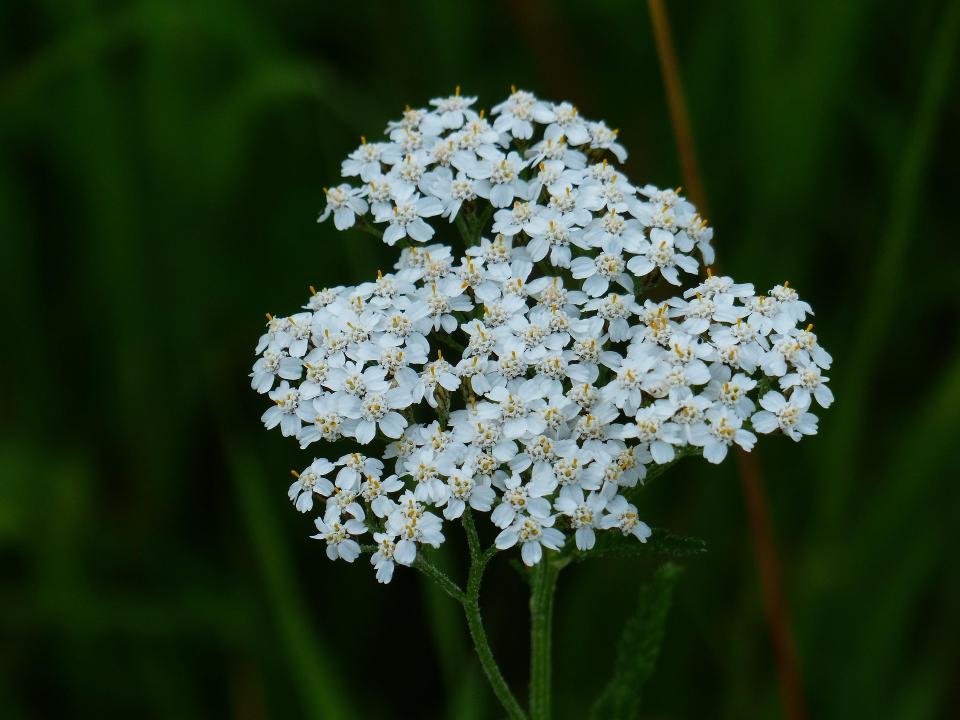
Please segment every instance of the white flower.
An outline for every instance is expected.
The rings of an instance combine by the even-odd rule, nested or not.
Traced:
[[[642,401],[643,395],[641,389],[645,379],[655,363],[654,359],[650,356],[643,358],[629,358],[622,360],[618,357],[611,367],[616,373],[615,378],[606,385],[601,392],[601,397],[605,400],[612,403],[623,410],[626,415],[631,416],[636,414]]]
[[[798,442],[802,435],[812,435],[817,433],[817,417],[807,411],[810,403],[810,394],[792,395],[789,401],[776,391],[769,391],[760,400],[760,405],[765,409],[754,414],[751,418],[751,423],[756,431],[762,433],[769,433],[779,428],[785,435]]]
[[[582,153],[569,147],[563,131],[557,127],[548,127],[544,132],[543,139],[531,147],[526,154],[532,164],[536,165],[546,160],[550,160],[563,163],[565,167],[580,169],[585,168],[587,157]]]
[[[312,411],[313,417],[308,420],[311,424],[305,425],[297,435],[301,448],[305,448],[312,443],[322,439],[329,441],[337,440],[344,434],[348,434],[352,432],[353,421],[348,420],[338,411],[339,403],[338,398],[333,395],[328,395],[316,398],[306,404],[306,408]]]
[[[420,332],[425,333],[442,329],[447,333],[453,333],[457,328],[458,320],[454,313],[465,313],[473,308],[473,304],[468,296],[462,293],[462,286],[455,281],[451,283],[432,284],[429,288],[424,288],[415,304],[410,309],[414,316],[422,318],[414,325]]]
[[[447,482],[449,489],[448,499],[443,514],[447,520],[453,520],[462,516],[467,504],[476,511],[489,512],[496,497],[494,490],[490,485],[480,482],[473,476],[471,467],[467,466],[454,472],[448,477]]]
[[[265,426],[296,437],[303,449],[320,440],[350,444],[336,462],[316,457],[293,481],[287,494],[300,512],[324,509],[316,527],[331,559],[354,560],[360,552],[357,535],[373,532],[372,561],[378,583],[390,582],[397,565],[414,565],[421,545],[440,546],[447,523],[458,521],[468,509],[489,515],[499,550],[521,544],[523,561],[530,566],[541,560],[543,546],[559,551],[570,534],[581,553],[593,548],[597,532],[616,530],[645,541],[651,533],[622,492],[643,482],[651,463],[663,465],[696,448],[707,462],[720,463],[734,444],[749,452],[760,434],[780,430],[795,440],[818,430],[811,402],[827,408],[834,400],[824,375],[833,362],[806,321],[813,311],[786,282],[757,297],[752,285],[707,272],[704,281],[694,279],[700,260],[713,262],[712,229],[678,190],[631,184],[617,163],[627,156],[615,129],[581,116],[571,103],[547,103],[516,89],[487,119],[458,90],[387,123],[387,142],[362,142],[340,166],[346,181],[327,190],[322,220],[332,215],[337,229],[381,224],[387,246],[409,237],[389,271],[353,286],[313,289],[297,313],[269,316],[257,343],[250,387],[274,403],[262,416]],[[661,277],[674,285],[693,285],[669,297],[652,289]],[[461,234],[468,247],[460,254],[445,242]]]
[[[755,405],[749,394],[757,385],[756,381],[741,373],[732,375],[730,369],[723,366],[716,366],[714,377],[705,389],[704,394],[719,403],[732,409],[743,419],[748,418],[754,411]]]
[[[400,158],[400,150],[392,143],[367,143],[363,137],[362,144],[354,151],[348,157],[342,164],[341,171],[345,177],[359,176],[363,182],[368,182],[380,176],[381,172],[381,162],[393,164]]]
[[[383,241],[392,246],[399,240],[407,236],[419,242],[426,242],[434,236],[434,229],[422,219],[441,214],[445,208],[437,197],[424,197],[414,192],[413,186],[404,185],[394,191],[394,202],[392,206],[386,205],[378,209],[374,218],[377,223],[388,222],[389,224],[383,235]]]
[[[662,405],[654,405],[639,410],[636,415],[636,436],[640,441],[649,443],[649,448],[653,459],[656,463],[661,464],[672,461],[675,456],[674,445],[681,443],[679,429],[675,423],[667,421],[673,414],[673,409]]]
[[[624,217],[614,209],[611,209],[601,217],[593,219],[583,233],[583,241],[585,246],[598,248],[614,241],[619,241],[622,245],[626,243],[634,246],[643,239],[643,226],[638,220]]]
[[[614,490],[618,487],[633,487],[646,476],[646,466],[652,459],[648,449],[642,446],[632,445],[627,447],[625,443],[613,441],[607,445],[607,450],[612,451],[618,447],[622,448],[615,455],[611,452],[606,455],[611,458],[606,464],[602,466],[603,459],[591,465],[589,474],[597,480],[592,480],[593,484],[588,488],[584,485],[585,489],[598,489],[601,476],[607,490]]]
[[[543,383],[536,380],[527,380],[517,386],[514,393],[505,386],[498,386],[487,392],[487,397],[499,404],[499,418],[503,424],[503,432],[507,438],[514,439],[543,432],[545,428],[545,422],[533,412],[545,406]]]
[[[312,464],[300,473],[293,471],[291,473],[296,481],[289,486],[288,495],[300,512],[309,512],[313,506],[313,493],[326,497],[333,492],[334,485],[325,477],[335,466],[326,459],[314,459]]]
[[[436,408],[438,403],[436,394],[438,387],[448,392],[456,390],[460,384],[460,380],[457,376],[453,367],[442,356],[436,360],[428,364],[420,375],[417,383],[412,391],[415,398],[425,398],[431,407]]]
[[[477,97],[468,97],[460,95],[458,85],[455,95],[444,98],[437,98],[430,100],[430,104],[436,107],[443,127],[454,129],[460,128],[466,121],[477,118],[477,114],[469,108],[476,102]]]
[[[628,340],[631,336],[631,328],[627,321],[628,317],[639,312],[640,308],[632,296],[625,296],[614,293],[601,298],[597,298],[589,301],[583,306],[586,311],[596,310],[598,316],[609,322],[608,329],[610,339],[616,342]]]
[[[730,409],[718,407],[707,412],[708,425],[692,436],[691,443],[703,447],[703,458],[712,463],[720,463],[726,457],[729,447],[735,442],[744,450],[749,452],[753,447],[756,441],[756,435],[742,428],[742,419]]]
[[[557,551],[564,545],[564,538],[563,533],[552,527],[555,519],[551,516],[542,518],[529,516],[519,516],[511,525],[500,532],[495,539],[495,546],[501,550],[507,549],[521,543],[521,556],[525,565],[530,566],[538,564],[542,558],[542,547]]]
[[[639,520],[636,507],[631,504],[621,495],[615,495],[607,504],[605,509],[607,514],[601,520],[600,527],[605,529],[616,528],[620,530],[623,535],[631,534],[642,542],[646,542],[652,533],[651,529],[643,522]]]
[[[681,239],[685,244],[694,243],[700,251],[704,262],[708,266],[713,264],[715,255],[710,242],[713,236],[713,228],[709,227],[704,219],[698,215],[694,215],[687,225],[681,228],[680,233]]]
[[[289,357],[285,351],[268,348],[253,366],[251,387],[261,394],[269,392],[273,385],[276,377],[287,380],[296,380],[300,378],[302,371],[302,363],[299,358]]]
[[[650,232],[650,238],[638,241],[627,246],[628,251],[636,254],[627,264],[628,269],[638,277],[645,276],[655,269],[659,270],[664,279],[674,285],[681,285],[677,269],[678,267],[689,273],[697,273],[698,261],[675,250],[675,236],[670,232],[654,227]]]
[[[291,387],[287,381],[283,381],[278,387],[269,393],[270,398],[276,404],[263,413],[261,419],[267,429],[271,429],[279,425],[284,436],[296,436],[302,425],[301,420],[311,420],[309,410],[301,406],[299,391]]]
[[[534,95],[526,91],[513,89],[508,99],[492,108],[491,113],[498,116],[494,124],[494,129],[498,132],[508,132],[515,138],[523,140],[531,138],[533,131],[533,126],[531,121],[548,122],[555,116],[546,104],[536,99]]]
[[[505,528],[515,521],[519,514],[528,514],[542,520],[550,516],[551,503],[541,495],[536,494],[539,488],[534,488],[531,484],[523,484],[519,475],[514,474],[502,480],[503,488],[502,501],[493,511],[491,515],[491,522],[498,527]]]
[[[374,539],[377,544],[377,550],[371,555],[371,563],[374,567],[376,571],[376,578],[379,583],[385,584],[390,582],[393,576],[395,564],[394,563],[394,556],[396,548],[395,536],[378,532],[374,534]]]
[[[578,487],[567,487],[555,503],[555,508],[561,513],[570,518],[570,524],[575,530],[575,539],[577,548],[583,551],[591,549],[595,543],[595,529],[599,527],[602,519],[602,512],[607,500],[602,494],[594,492],[585,499],[582,490]]]
[[[310,537],[326,541],[327,545],[327,555],[330,560],[335,560],[339,558],[351,563],[360,555],[360,546],[352,537],[366,533],[366,527],[361,519],[353,518],[343,520],[335,507],[327,511],[323,518],[317,518],[314,522],[319,533]]]
[[[578,257],[570,265],[571,272],[574,278],[587,280],[583,285],[583,289],[590,297],[595,297],[605,294],[609,288],[610,282],[615,281],[629,293],[633,293],[633,283],[630,277],[624,273],[625,263],[623,257],[617,252],[603,252],[595,258]]]
[[[625,148],[620,144],[616,142],[618,135],[618,130],[614,129],[610,130],[603,121],[589,124],[589,130],[591,138],[590,145],[592,148],[605,149],[610,150],[620,162],[625,162],[627,155]]]
[[[369,392],[361,399],[355,396],[345,396],[340,407],[341,413],[346,417],[358,420],[354,432],[356,438],[362,445],[371,442],[378,428],[387,438],[399,438],[407,424],[407,420],[395,410],[409,406],[412,401],[409,390],[401,388],[394,388],[384,393]]]
[[[477,198],[476,181],[461,171],[454,177],[449,169],[441,167],[433,171],[429,178],[424,179],[423,185],[428,188],[429,193],[439,199],[442,204],[441,216],[449,218],[450,222],[454,221],[460,210],[463,203]]]
[[[791,327],[801,322],[805,321],[808,314],[814,314],[809,304],[801,300],[795,289],[789,287],[789,282],[786,282],[782,285],[777,285],[770,291],[769,296],[778,301],[780,312],[784,313],[788,318],[787,326]]]
[[[348,361],[341,367],[335,367],[329,371],[323,384],[341,397],[350,396],[361,398],[371,392],[381,394],[385,393],[390,386],[386,378],[386,369],[378,366],[364,367],[363,363],[357,363]]]
[[[531,236],[530,229],[540,222],[539,208],[534,202],[515,200],[511,209],[499,209],[494,214],[493,232],[512,237],[522,231]]]
[[[834,400],[834,396],[831,390],[825,383],[830,379],[823,376],[819,368],[814,365],[798,368],[797,372],[788,374],[780,379],[780,387],[785,390],[794,387],[793,395],[799,403],[803,397],[807,397],[806,403],[809,404],[809,395],[813,396],[821,407],[828,408]]]
[[[337,230],[346,230],[355,224],[357,215],[362,215],[367,212],[368,203],[361,197],[363,190],[342,184],[329,189],[325,189],[327,204],[325,210],[318,218],[318,222],[323,222],[332,213],[334,217],[334,224]]]
[[[360,493],[363,499],[369,506],[376,517],[382,518],[387,516],[394,509],[394,503],[388,495],[403,488],[405,484],[394,474],[382,480],[378,474],[370,474],[365,476],[365,480],[360,487]]]
[[[401,497],[396,509],[389,517],[387,523],[388,529],[398,537],[394,554],[394,561],[403,565],[412,565],[416,558],[418,544],[425,544],[438,548],[443,543],[442,522],[437,516],[423,509],[423,505],[407,492]]]
[[[375,476],[379,478],[383,469],[383,464],[381,460],[374,458],[370,458],[358,452],[354,452],[343,456],[334,464],[341,468],[338,472],[335,483],[336,487],[355,493],[360,489],[361,480],[365,477]]]
[[[522,196],[525,191],[525,184],[519,174],[525,165],[517,152],[505,154],[497,150],[492,150],[485,153],[482,159],[467,168],[467,174],[478,180],[475,186],[476,192],[480,197],[487,198],[494,207],[501,208],[509,206],[517,196]]]
[[[545,133],[550,133],[555,129],[560,131],[566,138],[569,145],[576,146],[590,142],[590,133],[588,127],[575,106],[567,102],[563,102],[550,107],[550,125],[546,128]],[[540,117],[545,118],[546,113],[540,113]]]
[[[570,245],[573,241],[576,218],[570,213],[564,214],[554,210],[549,210],[542,213],[527,226],[526,232],[532,238],[526,249],[531,261],[538,262],[547,256],[549,251],[551,264],[558,267],[570,267],[572,254]],[[586,258],[577,258],[585,260],[590,261]]]

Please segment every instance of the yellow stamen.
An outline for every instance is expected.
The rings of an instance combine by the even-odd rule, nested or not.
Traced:
[[[299,479],[301,474],[294,470],[291,470],[290,473],[294,478]]]
[[[814,326],[812,323],[808,325],[806,329],[806,332],[811,332]]]
[[[455,96],[459,97],[461,92],[461,88],[458,84],[455,88]]]
[[[708,278],[712,277],[713,276],[713,272],[712,267],[708,266],[707,268],[706,266],[706,273]]]
[[[511,93],[514,94],[517,92],[516,85],[512,84],[511,85]]]
[[[269,313],[265,313],[265,315],[268,321],[272,321],[273,320],[273,316]]]
[[[361,141],[361,144],[364,145],[366,144],[366,140],[365,136],[361,135],[360,137]]]

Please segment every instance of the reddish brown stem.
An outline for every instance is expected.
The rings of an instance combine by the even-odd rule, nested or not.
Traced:
[[[750,453],[738,451],[737,457],[740,480],[745,499],[766,617],[777,662],[777,671],[785,714],[788,720],[804,720],[808,717],[798,664],[798,658],[791,627],[791,619],[785,593],[781,566],[773,537],[772,525],[758,459]]]
[[[683,88],[668,18],[662,0],[647,0],[666,94],[683,175],[687,190],[686,194],[705,214],[707,209],[705,193],[703,187],[688,114],[684,97]]]
[[[737,451],[738,468],[746,505],[765,612],[773,646],[785,715],[790,720],[806,720],[807,715],[790,615],[784,589],[782,570],[777,551],[759,462],[753,454]],[[688,197],[705,213],[707,206],[670,27],[663,0],[647,0],[674,133]]]

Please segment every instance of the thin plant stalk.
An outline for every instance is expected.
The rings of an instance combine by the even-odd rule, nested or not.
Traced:
[[[551,692],[552,624],[554,597],[557,580],[561,567],[557,561],[545,556],[534,568],[531,580],[530,610],[531,616],[531,661],[530,712],[531,720],[548,720],[551,716]]]
[[[483,573],[486,567],[496,550],[493,546],[486,551],[482,551],[479,539],[470,509],[463,514],[463,520],[468,542],[470,557],[470,565],[466,590],[463,595],[462,604],[471,638],[485,675],[493,691],[511,720],[523,720],[527,717],[516,698],[510,690],[496,662],[489,644],[483,624],[479,606],[479,596]]]
[[[788,720],[805,720],[807,714],[797,656],[783,583],[781,565],[773,537],[772,525],[763,484],[760,465],[755,456],[738,450],[738,470],[745,497],[765,611],[773,644],[783,705]],[[669,20],[663,0],[648,0],[648,6],[683,176],[691,200],[705,212],[707,207],[702,181]]]

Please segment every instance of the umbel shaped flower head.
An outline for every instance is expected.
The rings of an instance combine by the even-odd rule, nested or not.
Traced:
[[[516,89],[488,115],[459,90],[391,121],[381,142],[362,141],[342,163],[343,182],[328,189],[321,222],[331,217],[337,230],[359,228],[398,249],[394,270],[363,283],[313,290],[300,311],[286,317],[270,316],[257,346],[251,386],[273,402],[262,421],[308,448],[321,441],[353,440],[356,450],[337,460],[314,459],[289,488],[290,499],[301,512],[312,512],[329,558],[353,562],[366,550],[379,582],[389,583],[396,567],[418,564],[422,547],[439,547],[449,536],[447,525],[488,513],[496,550],[517,552],[530,567],[557,553],[590,552],[601,533],[645,543],[652,531],[642,520],[637,493],[650,469],[693,454],[719,464],[734,446],[749,452],[760,434],[781,433],[796,441],[817,431],[814,403],[825,409],[833,401],[826,374],[832,362],[808,323],[812,310],[786,282],[761,295],[750,285],[711,273],[713,231],[680,191],[632,183],[618,165],[627,157],[616,130],[583,117],[570,102],[552,103]],[[687,286],[665,300],[664,289]]]

